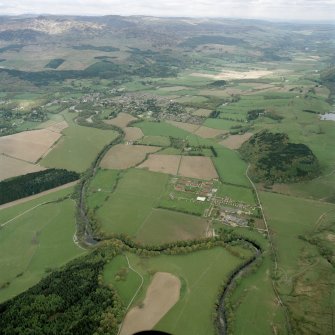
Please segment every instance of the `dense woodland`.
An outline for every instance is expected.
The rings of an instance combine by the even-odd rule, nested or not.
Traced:
[[[0,204],[3,204],[12,201],[35,194],[39,193],[44,191],[79,179],[79,175],[77,172],[69,171],[62,169],[47,169],[49,170],[40,171],[8,179],[0,182]]]
[[[47,334],[64,335],[74,334],[78,335],[97,334],[116,334],[123,314],[123,307],[116,293],[111,289],[101,284],[101,273],[106,260],[103,254],[96,252],[84,258],[76,260],[60,270],[51,273],[38,284],[27,291],[0,306],[0,335],[43,335]]]
[[[243,158],[251,163],[251,175],[256,181],[271,182],[292,182],[310,179],[317,176],[320,171],[318,160],[309,147],[304,144],[290,143],[287,134],[281,133],[272,133],[267,130],[263,130],[253,136],[241,147],[240,151]]]

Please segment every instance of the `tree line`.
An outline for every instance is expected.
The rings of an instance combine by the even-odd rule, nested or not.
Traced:
[[[0,182],[0,204],[3,204],[9,202],[32,195],[51,189],[56,187],[79,179],[79,174],[73,171],[69,171],[65,169],[49,169],[41,171],[35,172],[20,176],[4,180]]]

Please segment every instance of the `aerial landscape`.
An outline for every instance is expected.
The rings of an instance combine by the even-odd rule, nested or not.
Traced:
[[[141,331],[160,331],[175,335],[233,334],[242,335],[335,334],[335,20],[301,21],[220,15],[163,14],[108,11],[101,13],[46,12],[45,8],[38,13],[2,12],[0,8],[0,335],[25,334],[99,334],[131,335]]]

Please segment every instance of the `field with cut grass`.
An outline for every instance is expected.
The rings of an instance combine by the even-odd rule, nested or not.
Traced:
[[[214,164],[219,176],[221,181],[228,183],[250,187],[250,183],[247,178],[245,174],[247,168],[247,164],[239,157],[239,154],[231,150],[220,147],[214,147],[218,154],[218,157],[214,157],[213,160]]]
[[[14,177],[29,173],[40,171],[46,169],[38,164],[34,164],[17,159],[0,154],[0,164],[1,168],[0,173],[0,181],[3,180]]]
[[[69,194],[73,191],[72,187],[30,201],[25,203],[1,210],[0,215],[1,232],[0,237],[0,262],[1,268],[0,281],[2,289],[0,291],[0,301],[6,300],[22,292],[35,284],[52,269],[55,269],[72,259],[82,254],[84,251],[77,246],[72,239],[75,232],[75,203],[69,199],[58,202],[43,204],[43,203],[56,200]]]
[[[154,173],[139,169],[129,169],[122,175],[122,179],[120,179],[114,192],[110,195],[106,194],[106,200],[99,205],[96,214],[101,223],[101,231],[108,233],[124,233],[134,238],[137,234],[142,224],[151,212],[165,188],[168,179],[168,175]]]
[[[69,124],[69,127],[63,131],[64,136],[61,139],[49,154],[41,160],[40,165],[47,167],[64,168],[79,172],[85,171],[91,164],[103,147],[111,142],[116,138],[117,134],[115,131],[105,130],[80,126],[74,123],[73,118],[76,115],[65,114],[67,120]]]
[[[139,169],[147,169],[154,172],[159,172],[167,174],[177,175],[181,157],[180,155],[171,155],[152,154],[150,155],[149,155],[148,159],[138,166]]]
[[[126,127],[124,128],[125,136],[125,140],[128,141],[135,141],[139,140],[143,137],[143,133],[141,129],[136,127]]]
[[[0,137],[0,154],[8,156],[28,162],[32,163],[36,163],[42,155],[46,153],[53,144],[58,141],[61,136],[59,133],[45,129],[36,130],[28,131],[6,136]]]
[[[136,240],[146,244],[156,244],[184,240],[188,240],[196,238],[205,238],[209,223],[204,219],[196,216],[163,209],[153,209],[143,223],[138,231]]]
[[[117,144],[110,149],[103,158],[100,165],[102,168],[109,169],[126,169],[135,166],[145,160],[146,156],[151,153],[158,151],[160,147],[147,146],[139,145],[133,145]]]
[[[136,126],[142,129],[143,132],[145,136],[165,136],[169,137],[170,136],[178,138],[186,138],[189,134],[188,132],[182,129],[180,129],[174,126],[164,122],[162,122],[156,123],[158,122],[142,121],[144,122],[137,123]]]
[[[160,136],[144,136],[138,143],[146,145],[153,145],[157,146],[166,147],[170,145],[170,141],[168,137]]]

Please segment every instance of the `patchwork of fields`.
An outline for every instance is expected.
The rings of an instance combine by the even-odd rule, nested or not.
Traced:
[[[335,195],[335,140],[334,121],[320,119],[321,114],[333,112],[334,101],[333,66],[329,64],[333,46],[325,32],[329,28],[289,26],[295,36],[281,44],[288,31],[272,23],[270,27],[251,21],[235,30],[235,22],[228,23],[234,37],[212,35],[217,22],[180,21],[180,28],[186,26],[184,40],[174,35],[165,42],[170,30],[151,35],[148,27],[155,22],[140,17],[117,21],[113,16],[105,22],[113,21],[118,32],[112,39],[92,28],[96,37],[90,43],[75,41],[69,35],[65,42],[50,43],[50,49],[37,42],[19,45],[1,40],[0,181],[49,168],[59,168],[79,172],[82,183],[33,198],[0,209],[0,303],[7,301],[32,287],[42,279],[76,258],[95,250],[100,268],[98,278],[100,288],[113,288],[120,299],[120,335],[127,335],[146,328],[177,334],[213,334],[217,331],[213,321],[218,296],[232,273],[255,254],[255,264],[236,275],[225,296],[227,333],[240,335],[253,334],[319,334],[330,335],[334,333]],[[292,152],[264,157],[258,151],[260,167],[287,161],[289,155],[307,147],[318,162],[317,178],[294,183],[278,179],[250,179],[249,159],[243,153],[244,143],[263,130],[286,135],[292,145]],[[104,314],[96,316],[97,333],[117,333],[116,318],[107,304]],[[201,240],[206,245],[200,252],[190,241]],[[145,20],[138,31],[129,26],[130,20],[135,26]],[[222,238],[229,240],[216,246],[211,243]],[[46,322],[62,314],[56,312]],[[260,34],[259,41],[250,37]],[[121,37],[128,28],[129,36]],[[200,28],[211,33],[205,36]],[[52,304],[45,295],[45,304]],[[162,245],[171,247],[167,253]],[[297,171],[304,176],[305,169]]]

